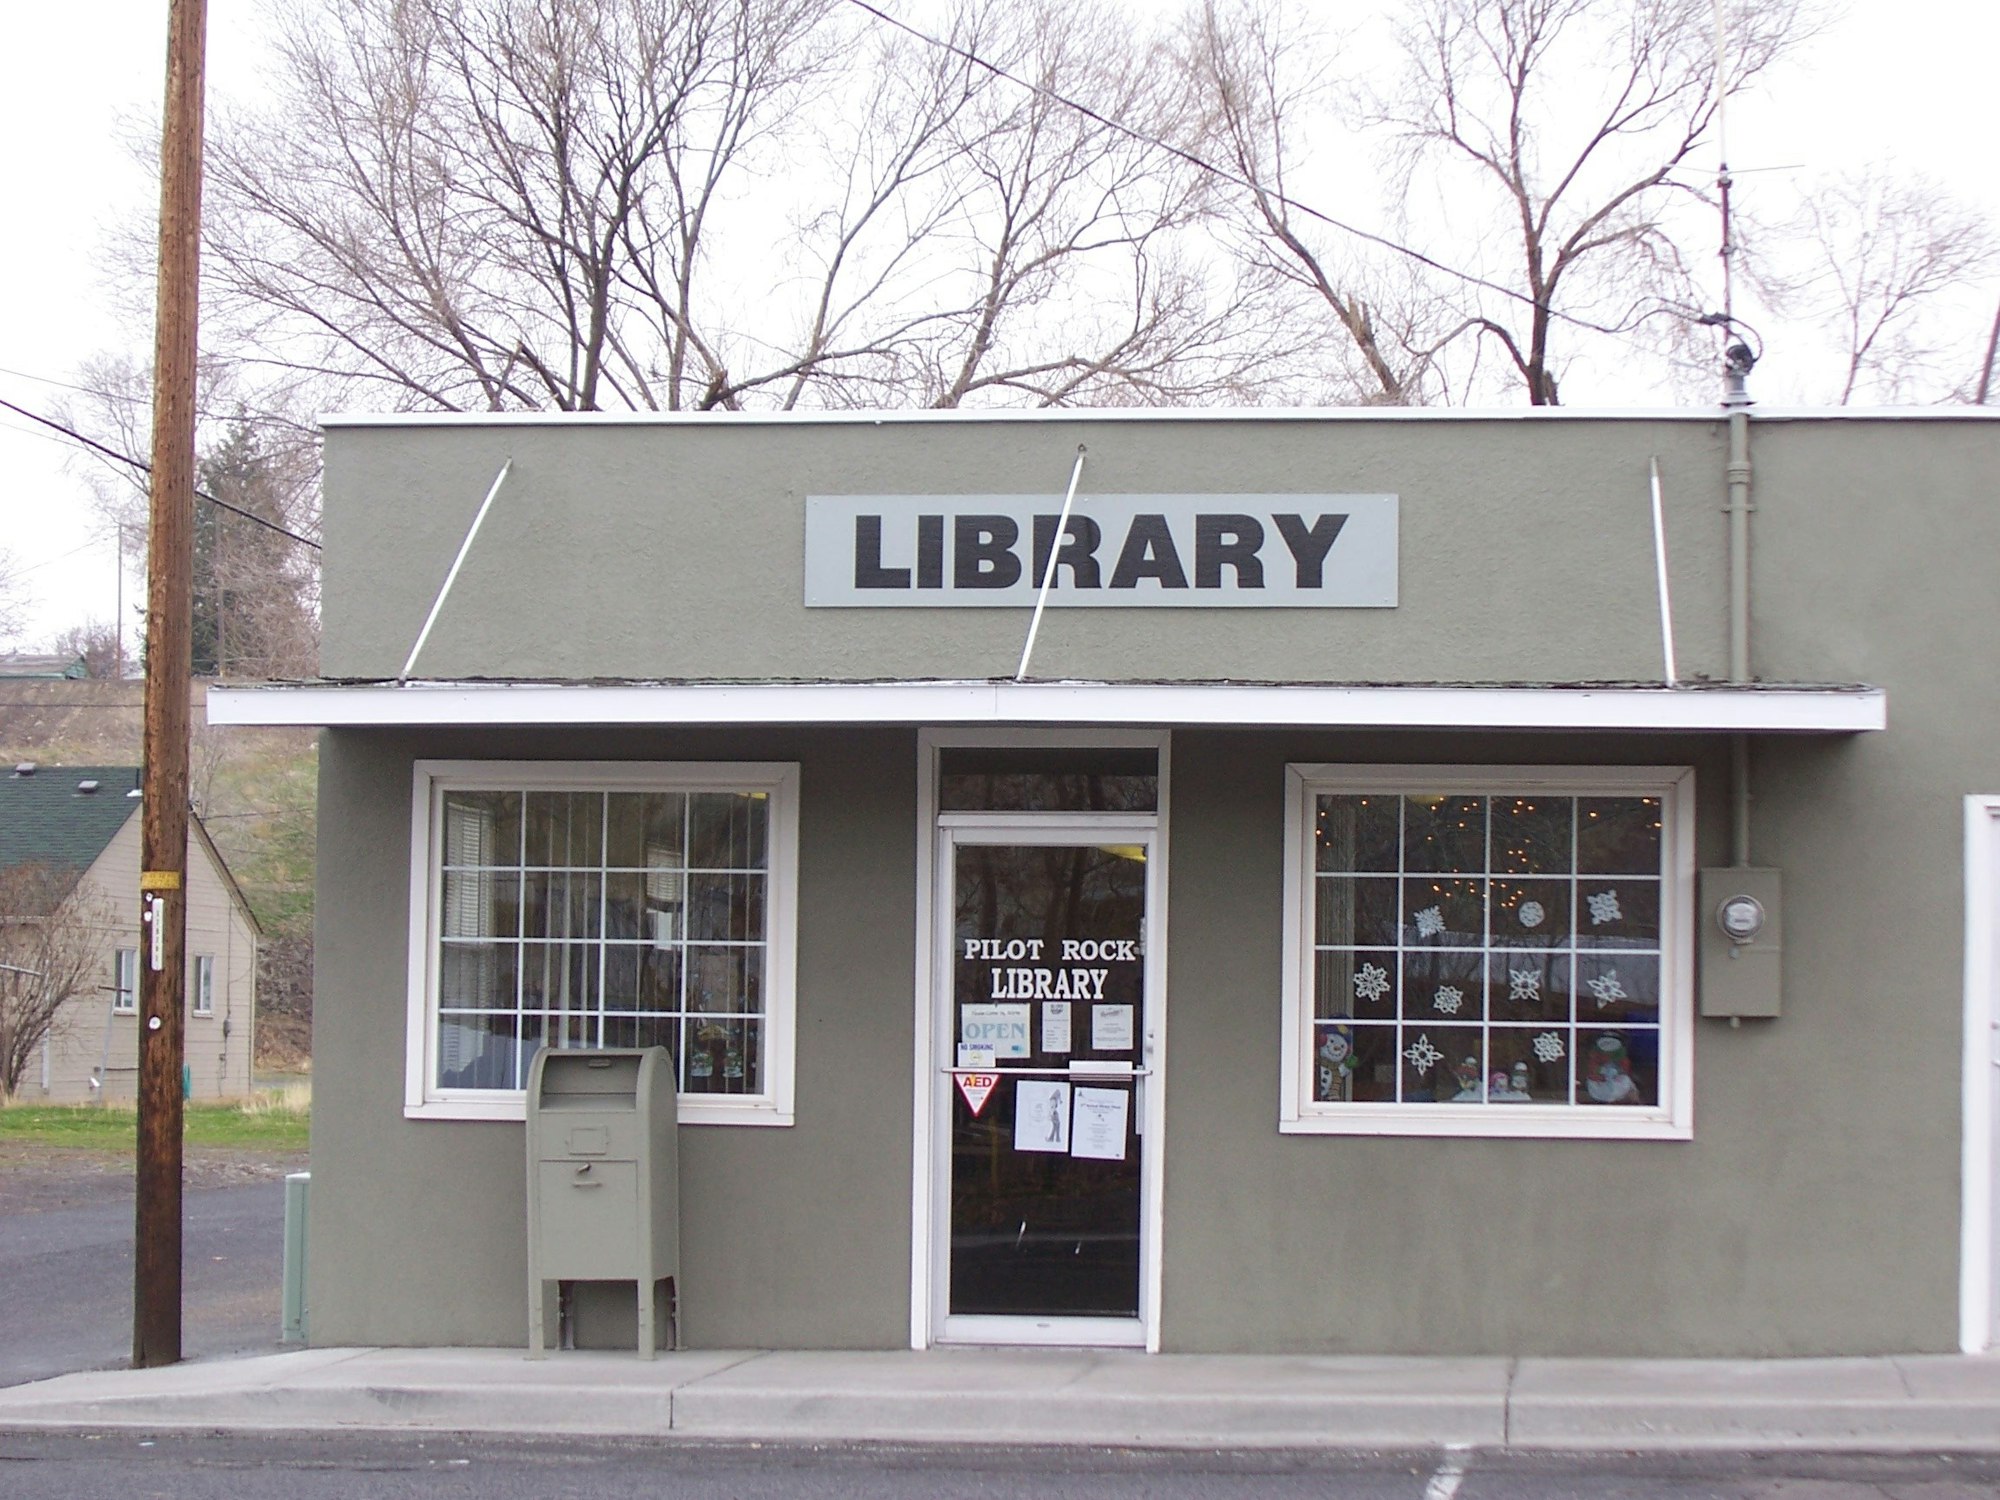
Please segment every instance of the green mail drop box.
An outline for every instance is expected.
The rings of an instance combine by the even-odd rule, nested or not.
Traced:
[[[678,1292],[678,1186],[676,1076],[673,1061],[665,1049],[542,1050],[532,1062],[527,1089],[527,1177],[530,1354],[545,1354],[549,1319],[558,1308],[564,1282],[610,1281],[634,1283],[638,1314],[637,1346],[642,1358],[652,1358],[658,1346],[656,1296],[661,1280]]]

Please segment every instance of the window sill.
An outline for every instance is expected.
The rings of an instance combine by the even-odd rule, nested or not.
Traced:
[[[406,1119],[421,1120],[525,1122],[526,1104],[524,1095],[510,1094],[495,1098],[455,1097],[405,1104],[403,1113]],[[726,1103],[682,1099],[678,1109],[678,1125],[772,1126],[787,1127],[794,1125],[794,1115],[768,1101]]]
[[[1288,1135],[1353,1135],[1481,1139],[1688,1140],[1693,1136],[1691,1122],[1674,1120],[1663,1111],[1586,1113],[1569,1111],[1444,1106],[1431,1108],[1402,1106],[1389,1110],[1360,1108],[1280,1119],[1279,1132]]]

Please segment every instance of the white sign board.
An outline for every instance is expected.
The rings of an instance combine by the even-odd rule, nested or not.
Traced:
[[[1048,604],[1057,607],[1394,607],[1398,601],[1399,501],[1391,494],[1078,495],[1058,548],[1061,495],[808,496],[803,600],[808,607],[1032,607],[1053,550],[1056,566]]]

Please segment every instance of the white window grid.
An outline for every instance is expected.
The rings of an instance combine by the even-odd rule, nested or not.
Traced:
[[[120,948],[115,951],[113,1009],[114,1014],[135,1014],[138,1007],[138,950],[134,948]]]
[[[194,962],[194,981],[191,998],[192,1014],[201,1017],[213,1016],[214,1010],[214,959],[212,955],[196,955]]]
[[[740,1027],[740,1072],[722,1076],[720,1092],[750,1093],[766,1022],[762,977],[769,946],[767,865],[693,862],[698,797],[746,795],[737,788],[680,789],[679,861],[671,865],[610,863],[612,794],[588,790],[597,812],[596,860],[530,861],[527,798],[540,788],[521,792],[523,810],[513,851],[492,848],[490,826],[477,838],[477,823],[452,816],[448,801],[459,788],[445,788],[444,917],[438,939],[442,951],[508,950],[515,956],[512,1006],[451,1007],[440,1002],[438,1016],[476,1022],[510,1014],[516,1022],[516,1088],[524,1084],[531,1056],[528,1026],[538,1020],[543,1044],[553,1035],[570,1048],[664,1043],[676,1059],[682,1093],[703,1078],[715,1079],[711,1059],[694,1045],[702,1028],[716,1026],[727,1036]],[[756,937],[692,936],[688,901],[721,882],[727,896],[753,903],[763,916]],[[615,988],[613,964],[642,970],[648,955],[673,954],[676,1004],[670,1007],[612,1007],[606,1000]],[[692,1004],[697,970],[727,954],[739,959],[741,1009],[714,1010]],[[529,886],[539,876],[550,908],[561,902],[571,914],[577,886],[595,891],[578,932],[531,934]],[[616,881],[638,881],[655,931],[612,936]],[[582,997],[543,995],[532,1004],[532,958],[565,989],[577,949],[586,967]],[[490,931],[493,885],[507,879],[518,881],[511,932]],[[768,863],[768,795],[757,805],[767,814],[761,843]],[[742,1078],[743,1087],[729,1089],[728,1077]]]
[[[525,1112],[524,1084],[532,1051],[523,1031],[528,1020],[561,1024],[560,1046],[589,1047],[626,1042],[613,1028],[651,1023],[669,1030],[633,1039],[668,1043],[685,1078],[692,1065],[682,1039],[698,1022],[760,1024],[761,1089],[731,1093],[683,1091],[678,1112],[682,1124],[790,1124],[792,1120],[797,838],[797,766],[785,763],[423,761],[415,765],[411,883],[426,899],[412,904],[405,1113],[414,1118],[521,1119]],[[474,875],[589,875],[599,880],[595,933],[540,941],[524,936],[526,899],[519,900],[516,932],[498,940],[525,946],[581,947],[596,965],[594,1010],[556,1011],[526,1007],[518,969],[513,1010],[441,1010],[439,961],[446,945],[445,879],[448,831],[443,805],[448,792],[508,792],[529,793],[718,793],[759,795],[765,806],[765,862],[761,868],[676,865],[673,869],[605,865],[609,829],[601,824],[596,865],[526,865],[526,817],[517,861],[468,866]],[[674,945],[681,957],[678,1008],[669,1012],[604,1009],[604,967],[614,952],[630,948],[640,955],[657,947],[654,935],[606,938],[607,874],[642,877],[648,898],[673,896],[670,887],[691,877],[761,875],[764,880],[762,937],[688,942],[684,920]],[[517,1058],[512,1087],[447,1087],[439,1081],[445,1016],[513,1017]],[[690,1004],[688,950],[763,954],[760,1007],[730,1012],[699,1011]],[[483,909],[476,881],[462,882],[460,926]],[[469,868],[454,859],[454,874]]]
[[[1280,1128],[1287,1133],[1324,1133],[1681,1138],[1691,1135],[1693,772],[1685,767],[1356,766],[1298,765],[1288,767],[1284,1049]],[[1481,797],[1493,805],[1515,795],[1545,798],[1658,797],[1661,811],[1661,861],[1658,876],[1578,874],[1574,817],[1568,874],[1495,869],[1489,817],[1482,871],[1407,871],[1402,836],[1403,798],[1429,795]],[[1531,1038],[1553,1032],[1563,1046],[1574,1101],[1579,1037],[1605,1031],[1658,1033],[1657,1104],[1644,1106],[1549,1101],[1497,1103],[1402,1101],[1406,1049],[1428,1034],[1447,1074],[1453,1060],[1447,1037],[1478,1035],[1482,1061],[1494,1031]],[[1398,897],[1395,946],[1318,944],[1317,799],[1326,795],[1379,795],[1399,799],[1398,869],[1392,872],[1326,874],[1394,884]],[[1318,959],[1330,951],[1381,964],[1396,981],[1397,1009],[1390,1020],[1343,1020],[1352,1033],[1370,1025],[1393,1032],[1398,1099],[1392,1101],[1325,1101],[1315,1098],[1316,1048],[1333,1018],[1316,1015]],[[1477,1026],[1440,1017],[1411,1019],[1402,981],[1406,954],[1479,955],[1483,980],[1490,982],[1488,966],[1515,953],[1540,965],[1558,959],[1569,968],[1570,1002],[1565,1020],[1496,1020],[1484,1005]],[[1488,881],[1479,948],[1413,942],[1402,896],[1410,881]],[[1493,947],[1492,882],[1568,885],[1572,922],[1565,947]],[[1578,936],[1587,887],[1656,884],[1659,892],[1658,947],[1581,948]],[[1657,1021],[1591,1020],[1577,975],[1586,965],[1612,967],[1625,958],[1657,961]]]

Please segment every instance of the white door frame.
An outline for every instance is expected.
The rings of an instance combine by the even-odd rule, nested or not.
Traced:
[[[1142,830],[1145,821],[1128,814],[955,813],[942,829],[937,806],[938,751],[946,747],[1151,748],[1158,754],[1158,796],[1149,836],[1144,985],[1145,1019],[1139,1063],[1151,1070],[1142,1110],[1140,1320],[1144,1348],[1159,1350],[1164,1162],[1164,1115],[1170,735],[1165,731],[1027,729],[969,730],[921,730],[918,743],[917,880],[911,1249],[911,1346],[920,1350],[944,1341],[943,1307],[947,1288],[938,1273],[949,1237],[949,1087],[939,1069],[948,1064],[937,1018],[950,967],[936,940],[941,913],[950,911],[948,862],[939,858],[952,829],[974,828],[1027,841],[1093,824]],[[1137,1343],[1135,1339],[1093,1337],[1091,1325],[1113,1320],[1013,1319],[954,1320],[967,1334],[953,1341],[1022,1344]]]
[[[2000,1132],[2000,795],[1969,795],[1964,800],[1965,836],[1966,951],[1964,979],[1962,1186],[1960,1304],[1960,1348],[1967,1354],[2000,1349],[2000,1191],[1995,1183],[2000,1161],[1995,1135]]]

